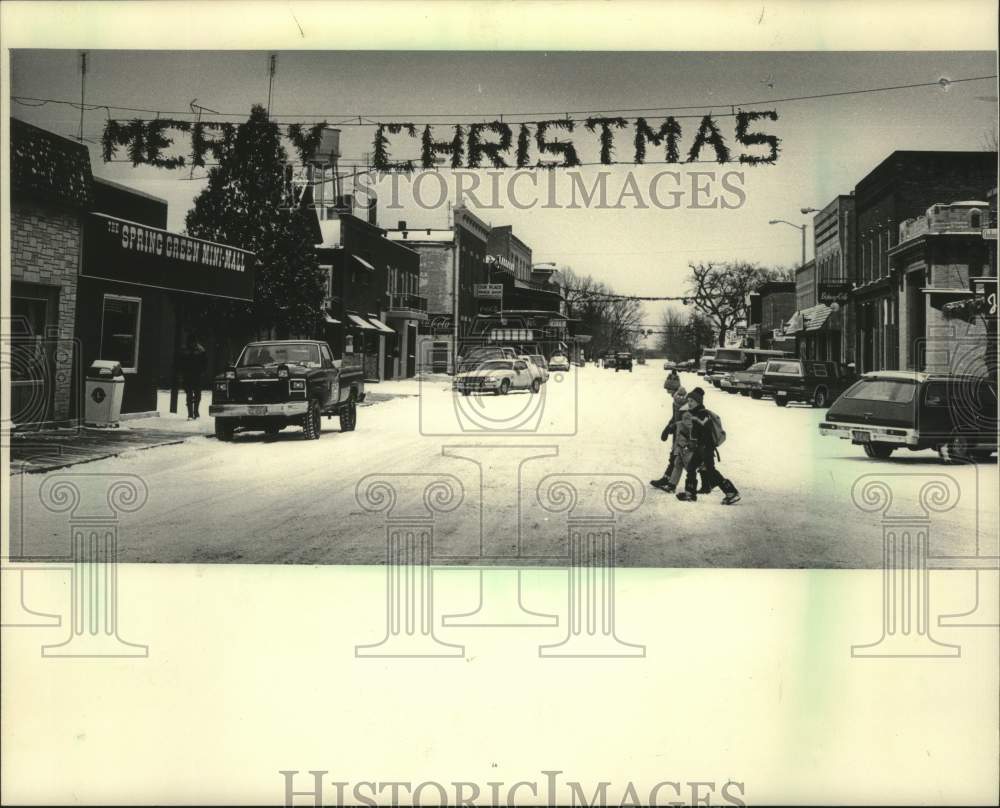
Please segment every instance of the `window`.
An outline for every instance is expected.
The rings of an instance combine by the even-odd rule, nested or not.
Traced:
[[[912,401],[916,387],[914,382],[880,379],[873,380],[863,380],[857,383],[844,393],[844,398],[872,401],[879,401],[895,403],[908,403]]]
[[[770,361],[766,367],[766,373],[773,374],[796,376],[800,376],[802,372],[802,368],[800,363],[796,361]]]
[[[975,209],[970,212],[970,227],[976,229],[981,228],[981,212]]]
[[[138,362],[141,304],[142,299],[105,294],[103,300],[100,353],[98,359],[118,361],[126,373],[137,373]]]
[[[330,350],[326,344],[322,344],[320,347],[322,362],[323,367],[328,368],[333,366],[333,359]]]

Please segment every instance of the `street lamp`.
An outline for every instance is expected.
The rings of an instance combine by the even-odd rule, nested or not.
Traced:
[[[782,223],[799,230],[801,235],[801,266],[804,266],[806,262],[806,238],[807,224],[798,225],[783,219],[773,219],[768,222],[771,225]],[[799,210],[804,215],[814,212],[818,212],[818,208],[804,207]]]

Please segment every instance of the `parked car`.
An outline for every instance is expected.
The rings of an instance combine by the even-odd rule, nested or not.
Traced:
[[[516,359],[516,353],[513,348],[505,346],[481,346],[467,349],[465,355],[461,355],[456,359],[459,372],[466,370],[473,370],[482,362],[493,359]]]
[[[777,406],[785,406],[791,401],[805,402],[816,408],[825,408],[853,383],[857,381],[857,377],[843,369],[838,363],[823,361],[796,359],[773,359],[768,361],[763,373],[762,382],[762,393],[773,397]]]
[[[549,375],[548,364],[543,355],[539,354],[526,354],[518,358],[528,361],[530,370],[537,375],[543,384],[548,381]]]
[[[570,371],[570,364],[566,355],[561,353],[555,353],[548,359],[548,368],[550,372],[563,371]]]
[[[604,355],[602,359],[602,367],[607,369],[616,367],[616,354],[613,352],[609,352]]]
[[[698,364],[697,374],[703,377],[706,373],[709,361],[713,359],[717,350],[713,348],[709,348],[704,350]]]
[[[215,435],[221,441],[231,441],[236,431],[262,431],[272,435],[291,425],[301,426],[306,440],[320,438],[322,415],[338,415],[342,432],[354,431],[357,421],[356,405],[365,399],[363,369],[360,364],[337,367],[328,344],[319,340],[254,341],[245,346],[236,363],[214,379],[209,414],[215,418]]]
[[[988,459],[997,449],[997,387],[994,381],[980,377],[906,371],[877,371],[865,374],[836,400],[819,426],[820,434],[845,439],[862,446],[868,457],[886,459],[896,450],[904,447],[912,451],[934,448],[945,462],[968,460],[980,461]]]
[[[476,368],[459,372],[453,380],[453,389],[466,396],[472,393],[491,393],[495,395],[505,395],[515,389],[527,389],[534,394],[540,390],[541,380],[528,368],[528,362],[522,358],[515,359],[493,359],[482,362]]]
[[[633,367],[633,358],[631,353],[627,352],[618,352],[615,356],[615,368],[616,372],[623,370],[627,370],[632,373]]]
[[[755,399],[759,399],[763,396],[762,385],[763,374],[768,362],[759,362],[746,369],[732,373],[730,378],[733,391],[745,396],[749,396]]]
[[[663,370],[670,370],[677,369],[678,365],[672,361],[668,360],[663,363]]]

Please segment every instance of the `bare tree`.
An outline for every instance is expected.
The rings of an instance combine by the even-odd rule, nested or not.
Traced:
[[[580,320],[578,331],[592,336],[589,351],[593,357],[610,350],[634,348],[638,338],[638,328],[642,318],[642,308],[640,302],[628,297],[617,296],[612,288],[588,275],[583,277],[568,268],[560,270],[560,278],[567,307],[567,314]]]
[[[731,262],[719,264],[709,263],[690,263],[691,276],[688,282],[688,290],[695,309],[709,319],[718,334],[718,345],[724,346],[727,335],[741,321],[747,319],[750,294],[762,283],[769,279],[765,271],[753,264],[742,262]]]

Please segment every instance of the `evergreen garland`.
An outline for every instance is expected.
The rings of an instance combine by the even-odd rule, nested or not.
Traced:
[[[184,166],[186,162],[184,156],[161,158],[161,150],[171,145],[172,141],[163,136],[163,130],[171,128],[186,132],[190,131],[191,126],[189,122],[163,119],[148,122],[145,131],[145,147],[144,162],[153,166],[170,169]]]
[[[567,119],[559,119],[548,121],[541,121],[536,124],[536,143],[540,154],[551,154],[563,156],[563,163],[544,163],[540,161],[536,164],[537,167],[553,169],[558,167],[565,168],[579,166],[580,162],[572,142],[564,143],[549,143],[544,139],[549,126],[572,132],[574,128],[574,121]]]
[[[641,117],[636,120],[634,145],[635,151],[634,163],[643,164],[645,160],[647,139],[658,147],[666,137],[666,163],[678,163],[680,159],[677,142],[681,135],[681,125],[672,117],[667,117],[666,121],[660,126],[658,132],[654,132],[645,119]]]
[[[715,150],[717,163],[724,164],[730,161],[730,154],[723,138],[710,115],[705,115],[702,120],[697,134],[688,155],[688,162],[694,162],[698,159],[701,150],[705,143],[711,143]]]
[[[737,115],[736,136],[738,142],[745,146],[762,145],[767,144],[771,149],[769,157],[763,157],[741,154],[739,159],[740,163],[751,165],[772,164],[776,162],[780,148],[780,140],[777,136],[758,133],[747,134],[748,125],[753,121],[761,119],[776,121],[778,117],[776,111],[750,112],[740,110]]]
[[[287,133],[303,164],[310,162],[321,142],[323,133],[327,129],[328,125],[325,121],[314,125],[306,132],[303,124],[296,123],[290,124],[287,128]]]
[[[422,135],[422,168],[431,169],[436,167],[434,158],[436,154],[451,155],[451,165],[453,169],[461,168],[461,163],[464,152],[464,133],[461,125],[455,125],[453,139],[449,142],[437,142],[433,140],[432,125],[426,125]]]
[[[488,156],[494,168],[505,168],[509,165],[499,155],[509,150],[512,143],[512,132],[510,126],[498,121],[487,123],[479,123],[470,125],[467,144],[468,148],[468,168],[480,168],[483,153]],[[480,133],[485,129],[499,135],[499,143],[481,142]]]
[[[205,167],[205,154],[211,152],[214,159],[218,161],[227,150],[231,148],[235,138],[235,126],[229,123],[197,122],[192,126],[192,151],[191,162],[194,167]],[[222,140],[206,140],[204,135],[207,130],[222,130]]]
[[[516,154],[516,164],[517,168],[524,168],[528,167],[530,138],[530,131],[525,123],[520,125]]]
[[[602,164],[607,165],[612,163],[612,156],[614,151],[612,126],[619,129],[627,128],[627,121],[621,117],[587,117],[585,125],[590,132],[594,132],[597,126],[601,126],[600,145],[601,143],[600,159]]]
[[[388,140],[385,134],[385,129],[391,134],[398,134],[405,130],[409,136],[416,137],[416,126],[412,123],[379,123],[376,128],[376,132],[373,144],[373,168],[377,171],[387,172],[398,171],[409,173],[415,169],[412,160],[394,163],[389,161]]]

